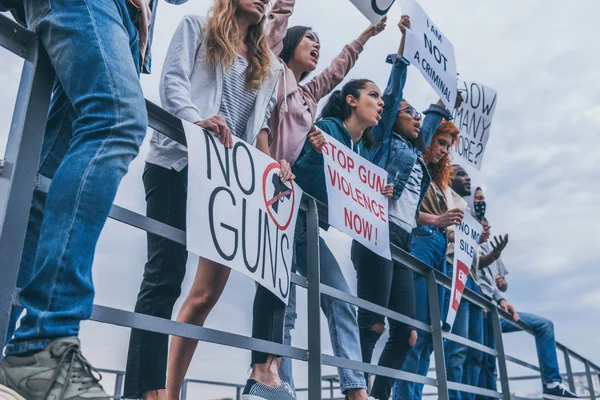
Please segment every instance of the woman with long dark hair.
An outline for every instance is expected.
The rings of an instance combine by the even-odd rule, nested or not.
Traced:
[[[297,160],[292,169],[298,183],[304,191],[323,203],[328,204],[322,150],[328,136],[332,136],[361,156],[368,159],[370,147],[372,143],[369,139],[369,132],[380,120],[384,104],[379,89],[371,80],[362,79],[349,81],[341,90],[333,92],[323,110],[322,117],[316,124],[319,129],[318,133],[312,133],[306,141]],[[321,297],[321,307],[327,319],[333,349],[336,356],[361,362],[360,343],[355,307],[345,302],[326,296]],[[335,257],[328,247],[326,242],[320,236],[319,240],[321,275],[321,282],[335,287],[350,294],[350,289]],[[366,382],[362,372],[339,368],[341,390],[351,399],[367,399]],[[296,263],[300,271],[306,271],[307,258],[305,213],[300,212],[295,234],[296,248]],[[382,193],[387,196],[391,195],[393,189],[392,185],[386,185]],[[327,229],[328,225],[322,224],[322,228]]]

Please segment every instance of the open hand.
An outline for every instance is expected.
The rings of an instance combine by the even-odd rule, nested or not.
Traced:
[[[490,242],[493,248],[492,252],[494,259],[494,260],[498,260],[500,257],[502,252],[505,248],[508,242],[508,234],[505,234],[504,237],[501,236],[497,236],[492,239],[494,240]]]
[[[410,17],[407,15],[402,15],[399,24],[398,22],[398,26],[402,34],[404,35],[406,31],[406,29],[410,29]]]
[[[218,137],[220,142],[227,148],[232,148],[233,146],[232,134],[225,120],[220,116],[216,115],[211,117],[206,120],[200,121],[195,122],[195,124],[201,127],[214,133]]]
[[[378,24],[374,26],[372,24],[370,28],[369,28],[371,36],[373,37],[385,30],[387,22],[387,16],[384,16]]]

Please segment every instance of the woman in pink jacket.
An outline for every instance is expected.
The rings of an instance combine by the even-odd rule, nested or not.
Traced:
[[[353,66],[367,41],[385,28],[385,19],[378,25],[367,28],[359,37],[344,48],[325,70],[305,84],[299,83],[316,69],[320,54],[320,44],[316,34],[309,27],[297,26],[288,29],[288,21],[293,11],[295,0],[279,0],[274,4],[269,16],[269,25],[267,33],[272,51],[282,62],[284,69],[278,84],[277,104],[268,123],[270,130],[270,150],[273,158],[287,160],[291,165],[295,163],[310,131],[313,141],[325,140],[322,133],[314,128],[317,110],[317,102],[335,89],[342,81]],[[331,298],[321,303],[329,323],[331,339],[335,355],[356,361],[362,361],[356,317],[356,310],[353,305]],[[340,369],[340,390],[351,399],[367,399],[366,383],[363,372]],[[322,262],[321,279],[323,283],[343,291],[351,292],[339,267],[334,268],[332,263]],[[285,343],[290,345],[291,339],[290,332],[295,322],[295,288],[292,284],[285,320]],[[305,227],[305,214],[300,210],[296,230],[296,250],[301,246],[306,246]],[[281,362],[280,373],[281,379],[293,385],[291,366],[291,360],[285,359]],[[299,259],[295,262],[299,273],[306,276],[306,263]],[[328,249],[321,248],[322,255],[327,253]]]

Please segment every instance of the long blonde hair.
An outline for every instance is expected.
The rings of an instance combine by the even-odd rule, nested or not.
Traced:
[[[215,0],[206,24],[205,42],[206,48],[206,60],[214,65],[219,61],[228,68],[234,64],[237,52],[239,29],[235,15],[240,0]],[[265,15],[258,24],[250,26],[244,41],[247,47],[248,64],[246,82],[246,87],[250,90],[257,90],[268,75],[271,64],[270,50],[265,35]]]

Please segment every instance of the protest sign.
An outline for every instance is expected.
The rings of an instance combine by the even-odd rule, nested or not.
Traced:
[[[457,84],[457,78],[454,48],[451,42],[445,37],[415,0],[401,0],[403,14],[410,15],[411,29],[406,30],[405,46],[403,56],[418,69],[440,97],[449,110],[453,110],[456,98]]]
[[[463,99],[461,106],[455,109],[453,113],[454,122],[461,131],[458,142],[454,150],[455,156],[454,160],[460,159],[480,170],[485,150],[490,133],[490,129],[496,105],[497,93],[492,89],[486,86],[473,82],[460,82],[459,89]]]
[[[468,212],[465,212],[464,217],[460,225],[456,226],[455,238],[452,284],[449,308],[446,321],[451,328],[455,319],[469,275],[470,269],[479,247],[479,242],[483,229],[482,225]]]
[[[380,193],[387,183],[387,172],[355,153],[349,148],[332,137],[328,136],[327,143],[323,149],[324,169],[329,206],[328,211],[329,224],[361,243],[374,252],[386,258],[391,259],[389,240],[388,211],[388,199]]]
[[[359,11],[370,21],[372,25],[377,25],[381,20],[387,13],[395,1],[396,0],[350,0]]]
[[[187,249],[191,252],[246,274],[273,293],[287,304],[290,284],[295,224],[302,193],[301,189],[292,182],[282,183],[279,177],[279,164],[249,144],[234,137],[232,150],[225,148],[212,133],[184,121],[188,152],[187,242]]]

